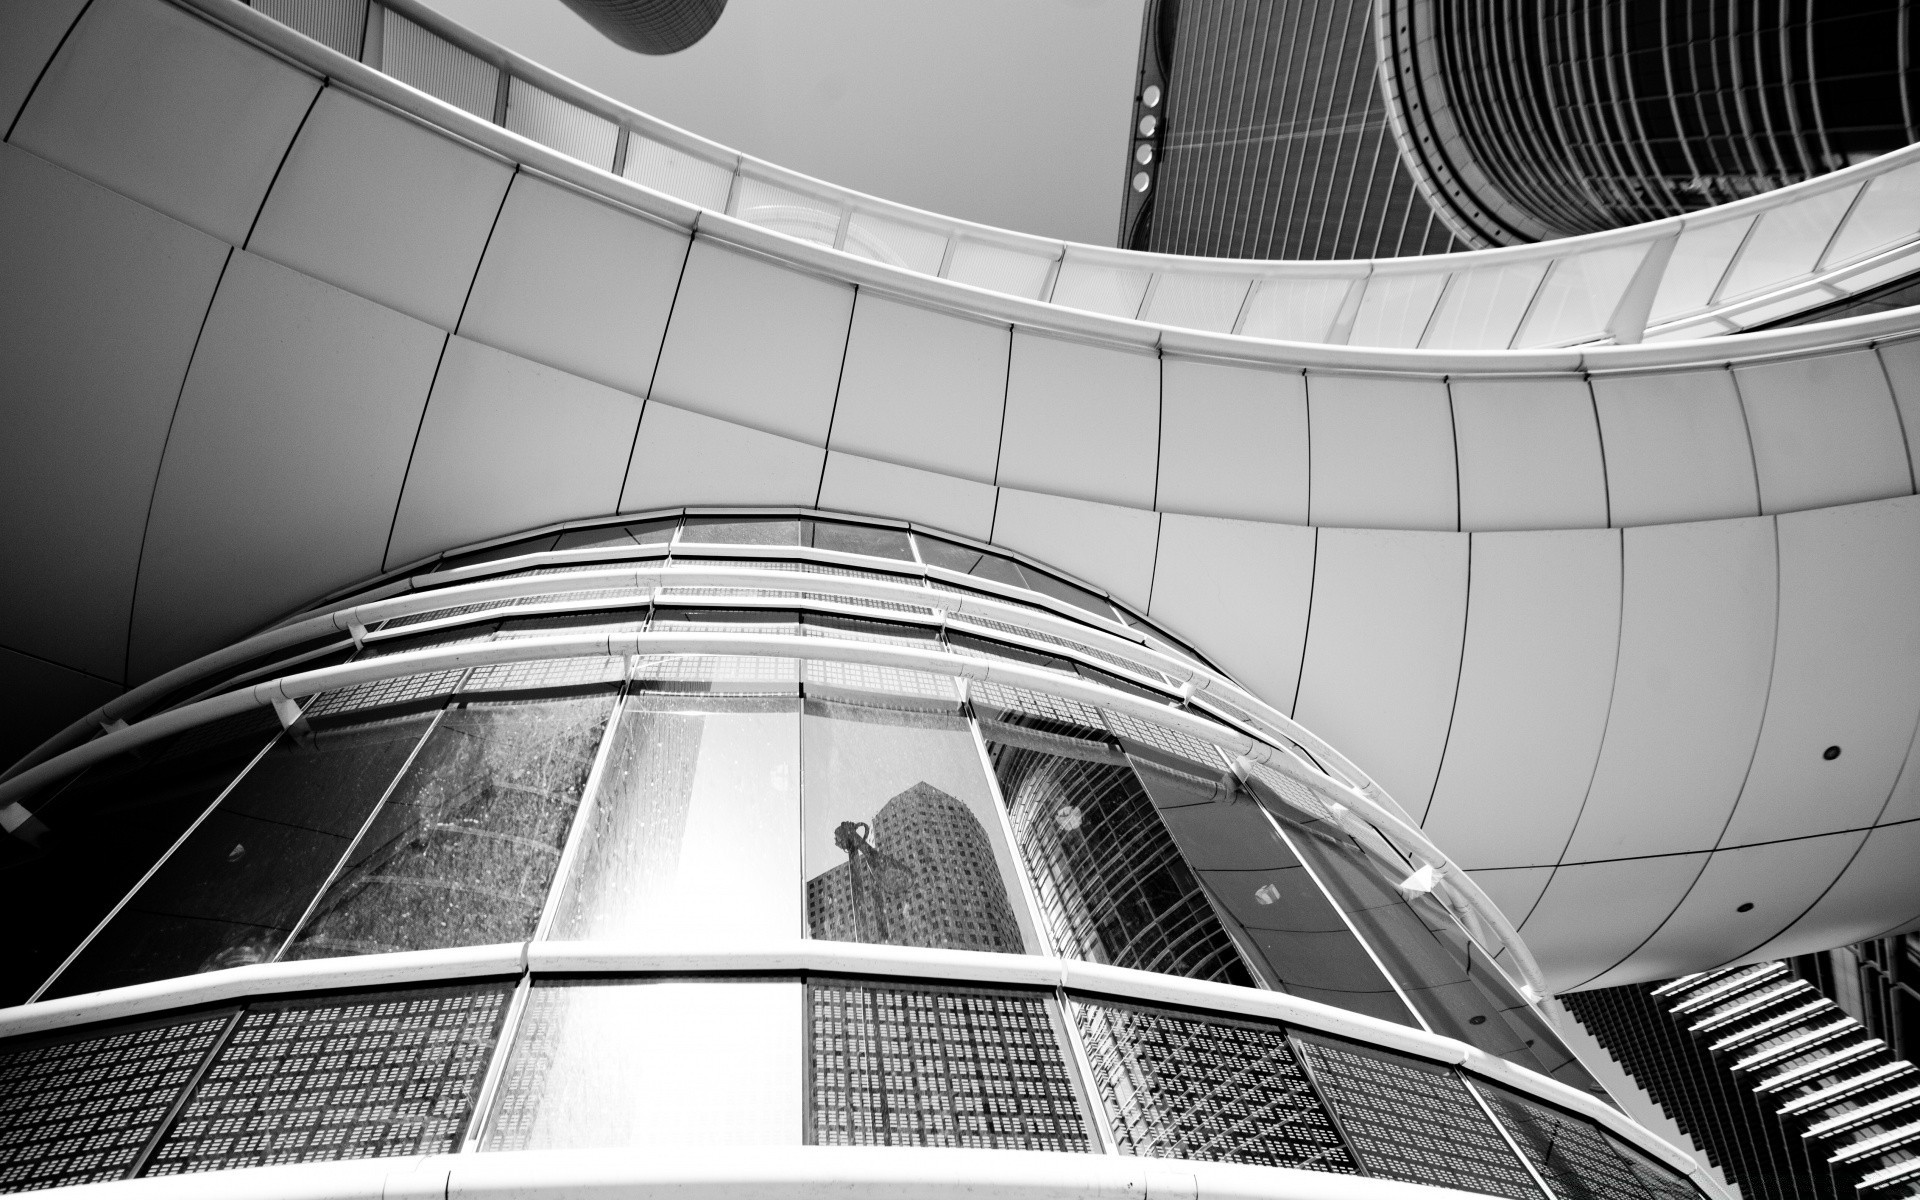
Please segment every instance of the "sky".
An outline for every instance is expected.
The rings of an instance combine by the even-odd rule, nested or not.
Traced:
[[[717,25],[699,44],[672,56],[630,54],[601,37],[557,0],[425,0],[430,6],[493,41],[633,107],[749,154],[856,190],[958,217],[1039,235],[1112,246],[1118,233],[1143,0],[731,0]]]

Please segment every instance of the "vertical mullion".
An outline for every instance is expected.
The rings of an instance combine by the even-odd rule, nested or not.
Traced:
[[[1324,898],[1358,942],[1421,1029],[1428,1032],[1435,1032],[1417,1006],[1412,1003],[1395,974],[1389,970],[1375,949],[1354,923],[1345,910],[1335,899],[1307,857],[1302,855],[1279,821],[1264,805],[1260,803],[1259,810],[1319,890]]]
[[[1546,1181],[1494,1112],[1491,1106],[1464,1072],[1455,1072],[1455,1076],[1485,1114],[1501,1137],[1513,1151],[1516,1157],[1548,1200],[1553,1200],[1559,1195]]]
[[[627,661],[627,678],[616,692],[611,711],[558,862],[540,916],[530,940],[543,942],[548,937],[593,811],[598,806],[598,797],[610,751],[623,720],[635,658],[630,656]]]
[[[1116,1155],[1121,1153],[1099,1086],[1099,1079],[1084,1041],[1079,1032],[1072,1007],[1072,1000],[1063,988],[1055,988],[1052,994],[1056,1004],[1070,1065],[1081,1077],[1082,1087],[1096,1139],[1103,1154]]]
[[[1022,897],[1027,909],[1030,923],[1040,943],[1034,952],[1045,957],[1060,958],[1061,954],[1054,941],[1032,881],[1024,853],[1012,826],[1006,802],[987,750],[977,717],[973,714],[969,702],[967,717],[968,727],[987,781],[997,818]]]
[[[458,685],[467,678],[464,672],[453,691],[438,710],[365,819],[271,960],[277,962],[283,960],[299,935],[312,919],[319,906],[387,804],[392,794],[407,775],[428,740],[437,729],[458,691]]]
[[[1327,1115],[1338,1137],[1345,1147],[1357,1173],[1363,1177],[1372,1177],[1374,1173],[1345,1127],[1344,1122],[1335,1106],[1331,1101],[1313,1063],[1296,1031],[1286,1027],[1283,1035],[1288,1046],[1301,1068],[1311,1092]]]
[[[477,1152],[490,1119],[509,1056],[530,997],[531,971],[523,971],[499,1025],[494,1048],[477,1094],[467,1130],[456,1153],[464,1154]]]
[[[247,1010],[244,1003],[232,1010],[225,1025],[216,1036],[186,1082],[128,1168],[123,1178],[136,1179],[145,1168],[170,1128],[182,1113],[213,1063],[227,1043]]]

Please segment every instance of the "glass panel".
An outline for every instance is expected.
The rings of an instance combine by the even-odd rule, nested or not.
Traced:
[[[1207,887],[1215,903],[1242,926],[1243,946],[1250,943],[1257,966],[1277,990],[1407,1025],[1418,1024],[1374,960],[1252,799],[1234,788],[1230,777],[1210,779],[1135,757],[1134,766],[1185,860]]]
[[[1062,263],[1050,300],[1057,305],[1132,319],[1137,315],[1150,277],[1148,272],[1078,261],[1070,257]]]
[[[1250,285],[1247,278],[1209,273],[1183,273],[1162,271],[1142,319],[1170,326],[1224,333],[1232,332]]]
[[[1075,999],[1070,1004],[1086,1045],[1093,1076],[1121,1154],[1233,1162],[1350,1174],[1359,1172],[1281,1028],[1251,1021],[1215,1017],[1207,1019],[1142,1006]]]
[[[744,175],[740,177],[734,200],[734,214],[742,219],[786,235],[831,246],[837,237],[841,215],[841,207],[838,201],[814,196]]]
[[[1601,337],[1630,280],[1648,251],[1646,244],[1635,244],[1585,253],[1555,260],[1540,288],[1519,336],[1513,341],[1516,347],[1550,346]]]
[[[1444,271],[1425,274],[1376,276],[1368,280],[1348,343],[1355,346],[1413,347],[1419,344],[1446,279]]]
[[[1546,270],[1545,262],[1535,262],[1474,268],[1455,275],[1446,290],[1434,318],[1420,345],[1428,349],[1500,349],[1509,346]]]
[[[1053,256],[1020,251],[982,243],[960,240],[955,243],[946,277],[954,281],[1028,299],[1038,299],[1052,266]]]
[[[1344,278],[1295,279],[1275,278],[1261,281],[1248,301],[1240,332],[1244,336],[1308,342],[1324,342],[1354,281]]]
[[[626,158],[623,168],[624,177],[641,185],[715,212],[725,210],[733,179],[732,167],[712,162],[630,131]]]
[[[1367,1047],[1315,1037],[1297,1037],[1296,1045],[1370,1175],[1521,1200],[1540,1200],[1541,1191],[1460,1079],[1450,1068]]]
[[[1621,1145],[1600,1127],[1482,1079],[1473,1079],[1472,1086],[1482,1095],[1503,1127],[1554,1192],[1557,1200],[1586,1200],[1590,1197],[1608,1200],[1697,1200],[1697,1194],[1684,1180]]]
[[[43,802],[30,800],[28,806],[50,832],[34,843],[15,836],[0,838],[0,899],[9,913],[33,915],[30,920],[14,920],[7,933],[7,953],[0,955],[0,1004],[21,1003],[48,978],[279,731],[272,714],[261,711],[189,731],[170,740],[94,765]],[[89,829],[112,828],[110,839],[88,836]]]
[[[274,959],[431,722],[430,715],[319,729],[303,739],[282,737],[162,865],[62,975],[55,994],[67,995]]]
[[[907,531],[903,529],[808,519],[803,524],[800,543],[821,549],[912,562],[913,556]]]
[[[679,538],[681,543],[739,545],[795,546],[799,544],[801,520],[796,517],[743,517],[689,516],[683,522]]]
[[[683,608],[659,604],[654,610],[652,628],[665,632],[728,632],[766,634],[798,634],[800,613],[791,609],[727,609]]]
[[[803,857],[809,936],[826,940],[1013,953],[1037,944],[1029,917],[1020,911],[1018,882],[978,751],[966,720],[954,715],[808,700],[803,733],[805,831]]]
[[[609,981],[546,983],[532,988],[480,1148],[494,1150],[801,1144],[803,1134],[803,985],[789,980],[675,981],[637,983]]]
[[[1399,857],[1375,834],[1366,847],[1332,822],[1301,817],[1275,802],[1269,806],[1295,852],[1312,871],[1430,1028],[1585,1091],[1605,1094],[1539,1015],[1431,894],[1407,895],[1395,886]]]
[[[1860,187],[1855,185],[1797,201],[1763,213],[1735,262],[1718,299],[1726,301],[1799,279],[1811,273]]]
[[[1026,588],[1026,578],[1018,564],[1011,559],[916,532],[914,538],[919,548],[922,560],[927,564],[1021,588]]]
[[[628,698],[550,935],[555,938],[688,942],[706,946],[757,944],[796,937],[801,926],[798,878],[800,721],[797,700],[642,694]]]
[[[1678,239],[1664,273],[1648,319],[1655,323],[1707,307],[1755,218],[1744,217],[1735,220],[1686,227]]]
[[[499,943],[531,937],[610,711],[605,693],[561,700],[468,702],[449,707],[342,866],[287,955],[300,958]]]
[[[499,79],[499,69],[400,15],[384,5],[378,10],[384,14],[380,69],[396,79],[488,121],[493,119]]]
[[[1186,865],[1123,754],[1109,742],[1075,739],[998,724],[982,727],[1012,826],[1057,950],[1065,956],[1188,977],[1252,986],[1254,981],[1194,875]]]
[[[0,1137],[0,1191],[23,1191],[125,1178],[233,1014],[229,1010],[46,1040],[11,1044],[0,1056],[0,1113],[5,1115],[5,1132]]]
[[[619,130],[614,122],[533,86],[518,78],[511,78],[505,124],[507,129],[602,170],[612,170]]]
[[[826,1145],[935,1146],[1088,1152],[1094,1150],[1084,1109],[1062,1059],[1059,1034],[1049,1001],[1036,993],[819,979],[809,981],[807,1022],[811,1037],[810,1142]]]
[[[250,1004],[143,1171],[148,1176],[302,1162],[451,1153],[463,1136],[511,994],[510,984],[498,984]]]
[[[434,571],[443,571],[489,563],[530,554],[543,553],[554,548],[557,539],[557,535],[545,534],[537,537],[519,540],[464,554],[445,557],[435,564]]]
[[[856,211],[850,219],[844,249],[856,255],[930,276],[937,276],[945,253],[947,238],[945,234],[895,221],[873,214]]]
[[[553,548],[557,551],[604,547],[612,549],[627,549],[636,546],[663,546],[671,541],[674,531],[678,524],[678,518],[665,518],[631,525],[575,530],[560,535]]]
[[[1920,232],[1920,162],[1885,173],[1870,181],[1825,256],[1824,267],[1842,264],[1910,239]]]

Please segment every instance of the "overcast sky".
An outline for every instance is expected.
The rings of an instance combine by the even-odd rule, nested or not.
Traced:
[[[602,38],[556,0],[426,0],[431,6],[478,32],[566,76],[676,125],[781,165],[886,198],[998,226],[1103,245],[1115,242],[1127,164],[1129,118],[1143,0],[731,0],[717,26],[697,45],[674,56],[652,57],[628,53]]]

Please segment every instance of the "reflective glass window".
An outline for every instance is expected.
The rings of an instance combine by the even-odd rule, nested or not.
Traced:
[[[1226,1017],[1207,1017],[1123,1003],[1074,998],[1070,1005],[1086,1046],[1095,1084],[1121,1154],[1234,1162],[1356,1175],[1355,1163],[1288,1041],[1285,1030],[1275,1025]]]
[[[1447,277],[1444,272],[1431,272],[1426,274],[1375,276],[1368,281],[1347,343],[1358,346],[1411,347],[1418,345],[1431,317]]]
[[[1826,253],[1823,266],[1831,266],[1845,263],[1911,238],[1920,230],[1920,162],[1882,174],[1869,182]]]
[[[843,247],[850,253],[927,275],[938,275],[947,245],[946,234],[934,230],[921,228],[869,213],[856,211],[850,219]]]
[[[1390,847],[1375,834],[1364,847],[1354,834],[1326,820],[1311,819],[1277,801],[1269,805],[1287,840],[1401,988],[1407,1000],[1433,1032],[1452,1037],[1583,1090],[1602,1091],[1538,1013],[1473,941],[1434,895],[1400,891],[1389,864],[1399,860]]]
[[[803,854],[809,936],[830,940],[1005,953],[1022,953],[1034,940],[979,752],[966,720],[953,713],[914,711],[811,699],[806,703],[803,738],[805,828]]]
[[[1734,263],[1721,290],[1721,299],[1732,299],[1773,286],[1784,285],[1810,273],[1821,258],[1838,225],[1850,208],[1860,185],[1827,192],[1769,210],[1761,215]]]
[[[1105,600],[1092,593],[1040,570],[1024,566],[1009,558],[917,533],[915,537],[922,558],[927,564],[1041,593],[1110,620],[1115,620],[1114,611]]]
[[[56,986],[59,994],[73,994],[274,959],[421,738],[432,717],[418,714],[401,718],[320,725],[301,737],[282,737],[174,851],[64,973]]]
[[[1347,278],[1275,278],[1261,281],[1247,302],[1240,329],[1244,336],[1311,342],[1324,342],[1354,281]]]
[[[302,958],[495,943],[525,939],[533,933],[612,705],[605,692],[552,700],[461,702],[444,711],[404,775],[359,838],[287,954]]]
[[[480,1148],[498,1150],[801,1144],[803,1137],[803,986],[796,980],[666,980],[641,982],[588,980],[543,983],[531,989]]]
[[[1134,767],[1185,860],[1205,886],[1217,906],[1239,925],[1242,943],[1267,982],[1278,990],[1407,1025],[1418,1024],[1388,979],[1253,799],[1233,786],[1232,777],[1207,776],[1188,764],[1155,763],[1135,754]]]
[[[0,1004],[21,1003],[55,971],[199,816],[205,812],[279,731],[271,712],[260,711],[200,727],[152,746],[99,763],[66,783],[47,799],[26,802],[47,833],[0,837],[0,899],[9,913],[32,913],[32,919],[15,921],[8,932],[7,953],[0,956]],[[91,833],[109,827],[114,835],[103,839]]]
[[[1627,286],[1647,252],[1646,246],[1637,244],[1592,251],[1555,260],[1538,291],[1514,346],[1525,347],[1561,344],[1601,337]]]
[[[1180,854],[1124,754],[1114,744],[996,723],[982,726],[1001,792],[1056,949],[1064,955],[1113,965],[1251,986],[1254,981],[1197,879]]]
[[[1530,262],[1481,267],[1457,273],[1450,280],[1431,323],[1420,343],[1425,348],[1499,349],[1509,346],[1545,272],[1544,262]]]
[[[542,553],[554,549],[559,535],[545,534],[536,537],[519,540],[441,559],[434,567],[434,571],[444,571],[484,564],[527,555]]]
[[[1471,1081],[1507,1132],[1559,1200],[1697,1200],[1698,1193],[1682,1177],[1629,1148],[1588,1120],[1573,1116],[1521,1094],[1477,1078]]]
[[[1755,220],[1750,216],[1732,220],[1687,226],[1679,236],[1661,279],[1649,319],[1657,323],[1704,307],[1711,302],[1734,255],[1740,248]]]
[[[868,556],[889,558],[911,562],[913,555],[909,537],[904,529],[809,519],[803,523],[802,544],[821,549]]]
[[[829,1145],[935,1146],[1087,1152],[1093,1150],[1086,1111],[1060,1054],[1062,1041],[1050,999],[1032,992],[811,978],[807,986],[810,1076],[809,1141]]]
[[[1541,1200],[1541,1191],[1459,1076],[1448,1067],[1363,1045],[1321,1037],[1296,1036],[1296,1045],[1369,1175],[1520,1200]]]
[[[758,517],[688,516],[682,523],[679,536],[680,542],[700,544],[790,546],[799,545],[800,519],[796,517]]]
[[[625,525],[573,530],[560,534],[553,549],[557,551],[578,550],[604,547],[612,550],[629,549],[641,546],[661,547],[669,543],[678,524],[678,518],[667,518]]]
[[[797,937],[801,924],[798,881],[800,716],[798,699],[642,692],[626,700],[550,934],[555,938],[689,942],[710,947]]]

